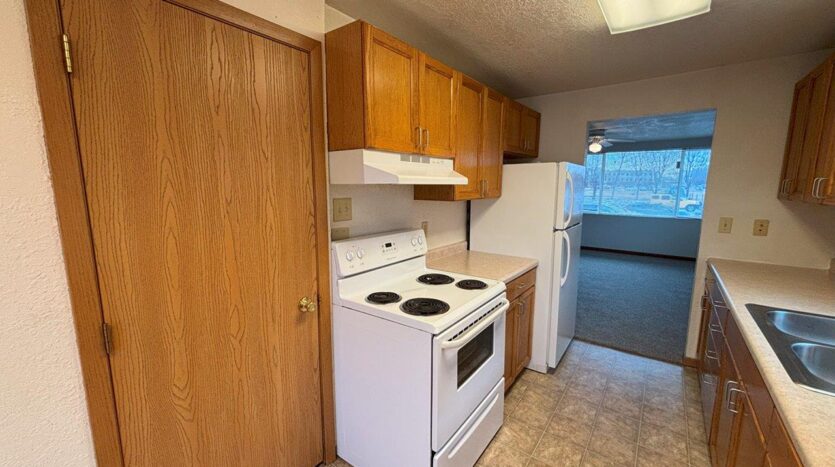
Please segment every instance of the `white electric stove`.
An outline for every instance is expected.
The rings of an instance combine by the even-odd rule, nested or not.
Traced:
[[[427,248],[423,230],[408,230],[332,242],[333,284],[333,317],[335,393],[338,455],[355,466],[409,466],[468,467],[474,464],[502,423],[503,410],[505,315],[508,305],[503,282],[427,269],[425,259]]]

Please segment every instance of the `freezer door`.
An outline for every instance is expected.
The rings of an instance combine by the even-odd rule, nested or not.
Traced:
[[[555,214],[555,224],[554,228],[558,230],[563,230],[582,222],[584,182],[584,177],[585,167],[578,165],[564,162],[560,162],[558,172],[558,188],[557,211]]]
[[[553,264],[554,268],[551,297],[551,317],[547,363],[549,367],[556,367],[574,336],[575,331],[579,269],[580,248],[582,229],[582,225],[578,224],[566,230],[554,232],[554,255]]]

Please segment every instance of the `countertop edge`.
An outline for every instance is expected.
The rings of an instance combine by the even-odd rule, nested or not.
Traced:
[[[491,279],[500,281],[506,284],[526,273],[538,267],[539,263],[536,259],[469,250],[461,252],[457,253],[426,263],[430,268]],[[484,255],[496,258],[499,262],[502,259],[515,261],[521,263],[513,267],[505,270],[498,265],[495,269],[499,269],[500,273],[491,275],[479,274],[480,271],[473,271],[471,266],[464,266],[469,260],[469,255],[474,254],[479,255]],[[457,259],[461,260],[462,267],[454,267],[448,263],[453,262]]]

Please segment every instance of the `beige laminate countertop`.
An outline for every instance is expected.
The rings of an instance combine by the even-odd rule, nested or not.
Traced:
[[[467,250],[436,259],[429,259],[427,264],[429,268],[497,280],[507,283],[538,265],[538,260],[528,258],[503,255]]]
[[[731,311],[752,354],[798,452],[805,466],[835,466],[835,397],[805,389],[792,381],[745,306],[750,303],[833,316],[835,316],[835,281],[830,276],[828,270],[821,270],[717,259],[708,259],[709,267],[713,270]]]

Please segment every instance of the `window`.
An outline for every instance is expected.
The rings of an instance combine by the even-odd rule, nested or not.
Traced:
[[[652,217],[701,218],[711,151],[707,149],[675,149],[669,150],[614,152],[595,154],[589,153],[586,157],[586,178],[584,196],[584,213]]]

